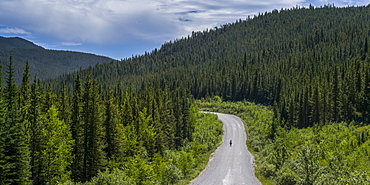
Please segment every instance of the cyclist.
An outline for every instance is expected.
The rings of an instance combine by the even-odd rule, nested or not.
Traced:
[[[232,140],[229,141],[230,147],[232,146]]]

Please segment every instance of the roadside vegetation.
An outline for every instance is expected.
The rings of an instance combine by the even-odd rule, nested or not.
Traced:
[[[183,147],[178,150],[165,150],[163,156],[157,154],[152,158],[148,157],[148,154],[144,153],[128,159],[123,168],[112,168],[101,172],[89,182],[81,183],[77,183],[67,182],[66,185],[77,184],[93,185],[96,184],[118,184],[122,185],[149,184],[156,184],[160,185],[167,184],[172,184],[185,185],[198,176],[198,175],[206,166],[212,152],[218,147],[221,142],[222,130],[222,122],[217,119],[217,115],[204,113],[196,114],[197,120],[194,125],[193,142],[187,142]]]
[[[248,148],[254,154],[257,166],[256,169],[256,176],[265,184],[279,184],[283,185],[296,184],[369,184],[370,180],[370,126],[362,126],[353,121],[349,122],[330,123],[322,126],[318,125],[311,127],[299,129],[297,128],[282,128],[274,117],[273,108],[248,102],[223,102],[219,96],[202,101],[197,102],[201,110],[212,111],[234,114],[242,118],[247,128],[247,144]]]

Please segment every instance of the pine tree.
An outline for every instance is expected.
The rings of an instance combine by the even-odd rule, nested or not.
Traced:
[[[141,128],[140,131],[139,135],[141,143],[146,149],[146,150],[150,156],[154,156],[153,155],[155,152],[155,141],[156,133],[155,133],[153,125],[150,124],[152,120],[152,116],[149,114],[148,113],[146,108],[143,109],[143,110],[139,112],[139,123]]]
[[[105,146],[104,133],[105,135],[103,124],[101,102],[101,96],[99,86],[88,76],[85,82],[85,86],[83,96],[83,112],[82,116],[83,122],[84,151],[83,162],[83,172],[84,182],[89,180],[96,175],[97,175],[100,170],[103,170],[107,163],[106,159],[106,155],[104,151]]]
[[[343,108],[342,110],[343,105],[342,100],[342,90],[341,81],[342,83],[340,76],[341,74],[339,70],[339,67],[336,66],[334,69],[333,75],[333,79],[332,99],[332,120],[335,122],[341,121],[343,117],[342,118],[342,114]]]
[[[27,117],[28,119],[29,127],[28,129],[29,137],[30,157],[32,177],[33,183],[40,184],[44,183],[44,178],[42,174],[43,167],[42,164],[41,153],[43,142],[42,130],[44,126],[42,120],[41,101],[42,98],[40,84],[37,78],[35,77],[33,82],[31,86],[30,105],[29,113]]]
[[[0,65],[0,184],[5,184],[4,167],[5,161],[6,163],[5,156],[5,139],[4,141],[5,135],[5,122],[4,118],[5,118],[4,99],[2,80],[2,74],[1,69],[2,71],[2,65]]]
[[[30,109],[30,96],[31,92],[30,87],[30,79],[29,64],[27,60],[25,69],[23,73],[22,83],[21,86],[19,98],[19,104],[21,115],[21,119],[24,123],[27,131],[29,130],[29,119],[28,117]]]
[[[45,184],[58,184],[63,183],[70,179],[71,171],[68,169],[72,161],[72,152],[73,142],[71,133],[70,129],[68,125],[58,118],[58,112],[55,106],[53,104],[48,111],[45,117],[46,122],[46,126],[42,130],[44,141],[43,149],[41,153],[41,158],[44,165],[43,173],[45,177]]]
[[[27,139],[25,134],[25,130],[24,126],[19,117],[18,96],[16,85],[14,81],[14,71],[12,57],[10,57],[8,69],[7,68],[6,85],[7,85],[4,93],[5,101],[4,99],[5,107],[5,123],[3,128],[2,139],[4,143],[3,146],[3,155],[4,159],[0,165],[2,168],[4,184],[31,184],[30,177],[31,175],[30,170],[30,165],[29,150],[27,144]]]
[[[320,92],[319,88],[318,84],[314,90],[313,95],[313,107],[311,115],[312,115],[311,120],[311,121],[313,124],[317,124],[320,123],[320,115],[321,111],[320,106],[320,99],[321,97],[319,93]]]
[[[54,103],[56,98],[55,95],[52,91],[53,91],[51,85],[52,84],[48,84],[47,93],[46,91],[44,103],[42,110],[43,112],[47,112],[53,104]]]
[[[134,121],[134,115],[131,103],[132,99],[130,94],[128,93],[130,92],[126,92],[123,98],[123,101],[121,107],[122,117],[121,115],[122,125],[125,126],[126,126],[130,124]]]
[[[105,151],[107,155],[107,158],[111,160],[111,159],[115,160],[121,156],[120,149],[119,133],[118,126],[118,120],[119,122],[118,113],[118,109],[116,104],[115,103],[114,98],[113,91],[108,87],[106,94],[105,101],[105,119],[104,123],[105,131],[105,136],[107,147],[106,145]]]
[[[67,95],[67,88],[65,83],[63,83],[61,91],[58,98],[59,102],[59,118],[65,122],[67,125],[67,123],[69,124],[71,119],[70,114],[71,116],[71,109],[70,100],[68,96]]]
[[[80,76],[77,76],[75,83],[74,89],[72,110],[71,119],[71,126],[70,124],[72,134],[72,138],[75,142],[73,149],[73,155],[74,159],[72,165],[71,164],[72,172],[72,178],[75,182],[79,182],[84,180],[83,171],[83,163],[84,153],[85,153],[83,145],[84,141],[83,134],[83,130],[82,109],[82,86]]]

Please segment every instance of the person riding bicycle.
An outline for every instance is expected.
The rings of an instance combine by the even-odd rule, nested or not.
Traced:
[[[232,140],[229,141],[230,147],[232,146]]]

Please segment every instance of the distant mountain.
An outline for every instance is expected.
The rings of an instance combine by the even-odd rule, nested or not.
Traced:
[[[102,56],[91,54],[78,52],[66,51],[49,50],[35,44],[29,41],[22,38],[16,37],[6,38],[0,36],[0,63],[3,67],[3,74],[5,69],[9,62],[9,57],[12,56],[15,70],[15,78],[18,84],[21,80],[23,71],[27,60],[30,64],[31,80],[36,74],[37,78],[43,79],[55,78],[63,74],[69,73],[92,66],[94,66],[99,63],[101,64],[103,63],[112,62],[114,59]]]
[[[17,48],[26,48],[33,49],[37,48],[40,49],[44,49],[40,46],[37,46],[37,45],[29,41],[22,38],[16,37],[4,38],[6,37],[0,37],[0,42],[2,50],[4,48],[12,48],[10,47]]]

